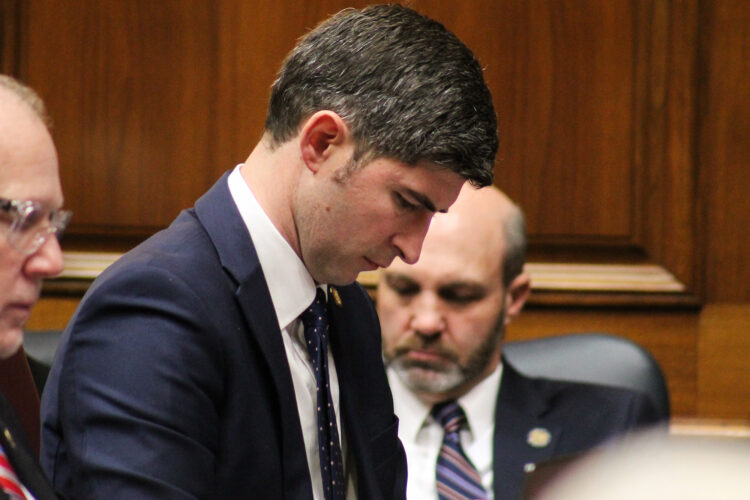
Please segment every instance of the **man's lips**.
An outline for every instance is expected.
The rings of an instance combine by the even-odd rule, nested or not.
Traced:
[[[427,350],[420,350],[409,350],[401,354],[401,357],[413,362],[424,363],[444,363],[450,361],[452,358],[443,353]]]
[[[24,322],[30,316],[33,306],[33,302],[29,303],[22,303],[16,302],[14,303],[6,304],[6,306],[2,308],[2,315],[8,318],[14,318],[14,321],[19,322]]]
[[[16,300],[6,304],[5,308],[20,309],[26,309],[30,310],[36,302],[36,298],[31,299]]]
[[[366,257],[364,257],[364,259],[367,265],[365,270],[372,271],[376,270],[381,267],[384,267]]]

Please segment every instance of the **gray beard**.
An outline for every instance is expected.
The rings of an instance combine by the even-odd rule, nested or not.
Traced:
[[[400,356],[388,360],[388,365],[398,376],[407,388],[414,392],[436,395],[444,395],[472,382],[477,382],[486,372],[488,366],[492,361],[496,351],[504,335],[504,322],[505,312],[503,308],[493,330],[471,355],[466,363],[462,365],[458,361],[439,365],[431,363],[409,361]]]
[[[401,358],[397,358],[389,365],[395,372],[401,380],[411,391],[416,392],[434,394],[442,394],[447,393],[460,386],[472,377],[467,373],[456,363],[451,363],[448,367],[441,369],[424,365],[405,361]]]

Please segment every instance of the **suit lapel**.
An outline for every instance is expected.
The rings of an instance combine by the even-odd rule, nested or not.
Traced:
[[[334,359],[339,386],[340,412],[339,416],[347,445],[347,456],[356,456],[358,489],[360,495],[367,482],[367,477],[362,473],[360,464],[363,459],[361,455],[365,442],[364,438],[359,431],[360,427],[356,425],[351,425],[357,404],[353,397],[354,392],[350,385],[353,378],[348,362],[356,355],[350,351],[352,347],[348,340],[348,336],[345,330],[357,324],[349,318],[350,308],[344,307],[339,289],[329,285],[327,305],[327,312],[329,323],[329,336],[331,349]],[[347,461],[350,465],[352,461]]]
[[[281,333],[269,291],[252,240],[231,196],[227,183],[228,172],[202,197],[196,202],[195,208],[198,218],[209,235],[218,253],[222,266],[237,286],[235,294],[240,309],[249,327],[248,333],[249,341],[259,346],[273,380],[278,398],[282,435],[282,457],[284,465],[285,498],[305,498],[311,495],[311,486],[295,393]]]
[[[363,362],[363,344],[370,333],[361,330],[369,326],[362,316],[364,312],[360,305],[362,300],[361,291],[357,284],[344,287],[329,286],[328,309],[331,348],[334,357],[339,385],[340,408],[341,412],[340,419],[344,428],[347,445],[347,454],[355,458],[357,490],[359,498],[381,498],[382,493],[374,473],[378,465],[373,457],[379,453],[373,449],[369,432],[372,428],[368,420],[376,421],[376,413],[380,408],[363,409],[360,399],[361,387],[357,384],[362,378],[352,364]]]
[[[310,495],[311,490],[310,477],[294,388],[280,330],[273,306],[260,266],[257,266],[257,276],[239,287],[236,294],[239,304],[250,327],[250,331],[260,347],[268,364],[277,392],[280,409],[282,436],[282,455],[284,466],[285,498],[304,498]]]
[[[496,412],[493,453],[493,486],[496,500],[508,500],[520,498],[521,492],[507,486],[520,483],[518,479],[519,474],[523,474],[524,466],[529,463],[537,463],[550,459],[560,436],[561,428],[542,419],[543,415],[548,406],[548,402],[541,398],[528,379],[520,375],[507,361],[503,359],[503,371]]]

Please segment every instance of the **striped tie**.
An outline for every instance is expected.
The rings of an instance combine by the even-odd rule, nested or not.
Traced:
[[[481,485],[481,479],[477,471],[461,448],[459,431],[466,423],[466,417],[461,407],[454,401],[449,401],[433,406],[432,414],[436,421],[441,424],[444,429],[444,436],[443,443],[438,456],[436,470],[436,479],[438,495],[440,500],[474,500],[487,498],[486,492]]]
[[[23,492],[20,482],[13,469],[1,445],[0,447],[0,486],[5,493],[13,500],[25,500],[26,498]]]

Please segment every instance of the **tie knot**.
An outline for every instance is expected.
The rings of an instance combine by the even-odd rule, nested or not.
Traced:
[[[459,404],[455,401],[447,401],[434,406],[431,413],[435,419],[444,429],[446,433],[451,433],[456,432],[462,428],[466,423],[465,413]]]
[[[316,296],[311,305],[302,312],[301,317],[304,326],[307,329],[311,328],[316,329],[324,329],[327,324],[326,317],[326,304],[325,293],[319,288],[317,288]]]

